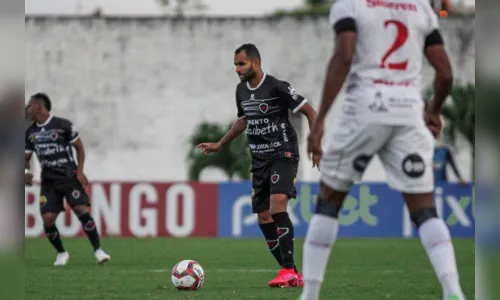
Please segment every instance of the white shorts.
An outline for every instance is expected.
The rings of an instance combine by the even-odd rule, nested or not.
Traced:
[[[330,140],[325,150],[320,164],[321,180],[324,184],[337,191],[348,191],[355,182],[359,182],[368,164],[375,154],[378,154],[386,173],[389,186],[404,193],[422,193],[433,192],[434,188],[433,168],[434,138],[423,122],[419,125],[388,125],[363,122],[358,119],[345,119],[335,126]]]

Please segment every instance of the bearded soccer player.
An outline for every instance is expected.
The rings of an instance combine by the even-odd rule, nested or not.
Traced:
[[[34,122],[25,130],[25,185],[32,185],[32,175],[29,171],[29,162],[34,151],[40,163],[42,171],[41,176],[40,208],[46,236],[57,252],[55,266],[65,266],[69,259],[69,254],[63,246],[59,232],[55,224],[58,214],[64,210],[64,197],[81,222],[84,230],[93,248],[95,257],[99,264],[105,264],[111,257],[101,249],[99,235],[94,221],[89,211],[90,202],[85,187],[89,184],[83,171],[85,155],[83,143],[74,125],[68,120],[50,114],[52,104],[50,99],[46,94],[38,93],[31,97],[27,106],[27,113]],[[76,149],[78,165],[73,156],[72,147]]]
[[[261,55],[254,44],[244,44],[235,51],[234,62],[237,73],[241,81],[236,88],[236,103],[238,119],[226,135],[219,141],[215,143],[203,143],[198,146],[204,154],[208,154],[219,151],[227,144],[242,133],[246,132],[252,157],[252,212],[258,214],[258,222],[266,240],[269,248],[276,260],[282,268],[275,279],[269,282],[269,287],[280,287],[299,286],[303,285],[302,277],[296,268],[294,260],[294,228],[287,211],[288,199],[296,197],[295,181],[298,168],[299,158],[298,142],[297,135],[289,120],[288,114],[290,109],[293,113],[299,112],[305,115],[311,126],[316,114],[314,110],[301,95],[296,92],[288,83],[263,72],[261,68]],[[319,157],[313,156],[313,167],[318,165]]]
[[[300,300],[314,300],[318,299],[330,252],[336,240],[339,227],[338,217],[344,200],[354,182],[360,180],[365,168],[375,154],[379,155],[387,175],[389,185],[402,193],[419,236],[442,287],[443,300],[465,300],[459,281],[453,245],[448,227],[437,214],[433,199],[434,184],[433,177],[433,135],[437,136],[441,128],[440,113],[444,102],[449,94],[453,81],[451,68],[440,31],[437,17],[427,0],[338,0],[333,4],[330,14],[330,21],[336,35],[335,48],[329,64],[323,91],[323,96],[318,115],[308,140],[308,151],[317,155],[322,155],[320,191],[315,214],[311,220],[304,245],[303,260],[305,286]],[[328,111],[346,79],[347,88],[343,112],[332,129],[330,141],[323,156],[321,144],[324,128],[324,121]],[[421,92],[421,69],[424,55],[435,70],[434,99],[425,112]]]

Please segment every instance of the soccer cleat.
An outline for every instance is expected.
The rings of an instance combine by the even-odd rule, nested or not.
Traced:
[[[298,280],[298,277],[294,270],[295,269],[288,269],[282,268],[278,273],[277,277],[269,282],[269,287],[288,287],[293,286],[292,284]]]
[[[304,281],[302,275],[298,272],[296,272],[297,278],[298,279],[293,282],[292,282],[291,286],[299,287],[303,287],[304,285]]]
[[[99,264],[101,264],[101,265],[105,263],[111,259],[112,258],[101,249],[97,249],[94,254]]]
[[[57,254],[56,260],[54,264],[54,266],[63,266],[67,264],[69,260],[69,256],[70,257],[68,252],[62,252]]]

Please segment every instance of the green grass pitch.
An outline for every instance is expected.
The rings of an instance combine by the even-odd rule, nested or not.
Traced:
[[[276,274],[278,268],[263,239],[234,239],[200,238],[179,239],[165,238],[145,239],[107,238],[102,241],[103,247],[113,258],[107,265],[99,266],[95,261],[90,245],[86,239],[65,239],[64,244],[71,257],[69,264],[64,267],[54,267],[55,253],[47,240],[42,239],[27,239],[25,243],[25,300],[55,299],[59,300],[79,300],[102,299],[106,300],[185,299],[267,299],[296,299],[300,293],[300,288],[271,289],[266,285]],[[441,300],[441,289],[419,240],[387,239],[340,239],[332,252],[321,294],[321,299],[348,300],[377,300],[381,299],[410,300]],[[181,259],[193,259],[198,261],[205,270],[205,285],[198,291],[176,291],[170,281],[170,269]],[[456,239],[454,243],[463,288],[468,299],[474,299],[474,241]],[[300,268],[302,260],[302,239],[297,239],[295,245],[296,259]]]

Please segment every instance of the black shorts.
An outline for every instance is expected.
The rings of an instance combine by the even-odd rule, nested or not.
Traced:
[[[64,211],[64,205],[63,198],[65,198],[69,205],[72,207],[79,205],[85,205],[90,206],[89,198],[84,188],[76,177],[75,178],[51,180],[43,180],[41,184],[40,199],[40,208],[41,214],[50,212],[57,213]]]
[[[259,213],[269,209],[270,205],[270,196],[274,194],[284,194],[291,198],[296,198],[296,193],[295,182],[298,169],[298,160],[290,158],[280,158],[272,161],[264,167],[253,169],[252,182],[252,209],[253,213]]]

